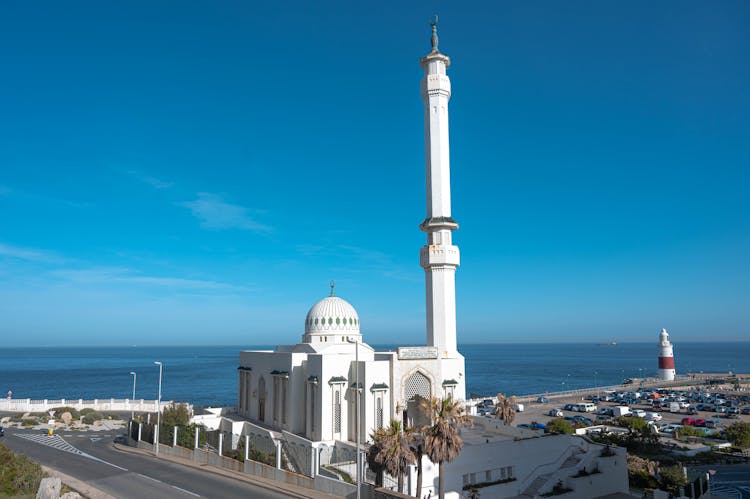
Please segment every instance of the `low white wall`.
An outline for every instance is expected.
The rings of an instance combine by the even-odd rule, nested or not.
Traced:
[[[42,399],[38,400],[28,399],[9,399],[0,399],[0,411],[17,412],[46,412],[52,408],[68,406],[79,410],[88,408],[100,411],[114,411],[157,412],[158,400],[107,399],[95,399],[91,400],[77,399]],[[162,401],[161,406],[162,410],[173,403],[172,401]],[[186,404],[192,413],[192,405]]]

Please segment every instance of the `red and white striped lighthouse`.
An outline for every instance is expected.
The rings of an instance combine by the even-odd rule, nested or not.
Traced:
[[[669,339],[669,335],[666,329],[662,329],[660,335],[659,349],[658,366],[658,375],[659,379],[669,381],[674,380],[675,376],[675,366],[673,352],[673,347]]]

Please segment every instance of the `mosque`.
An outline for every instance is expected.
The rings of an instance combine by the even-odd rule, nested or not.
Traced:
[[[224,418],[214,426],[233,435],[239,433],[267,452],[276,449],[278,467],[282,446],[295,463],[296,471],[319,480],[325,464],[349,465],[360,453],[360,444],[377,428],[387,426],[393,418],[413,427],[426,423],[420,401],[432,397],[466,400],[465,358],[457,351],[455,274],[460,262],[459,249],[452,243],[452,232],[459,227],[451,215],[448,113],[451,85],[446,72],[451,60],[439,51],[436,25],[432,26],[431,51],[419,61],[425,73],[420,86],[424,105],[427,198],[426,219],[419,225],[427,240],[420,253],[420,262],[425,271],[426,307],[426,346],[401,347],[394,351],[376,351],[364,341],[362,325],[354,306],[338,296],[332,282],[329,294],[311,307],[304,321],[304,332],[298,344],[278,347],[271,351],[241,351],[239,357],[238,411],[241,420]],[[605,447],[574,435],[544,435],[539,431],[503,425],[499,420],[474,417],[475,427],[462,429],[463,451],[440,478],[438,467],[422,456],[423,495],[436,496],[439,478],[445,479],[446,497],[459,499],[469,487],[481,488],[481,497],[532,498],[561,486],[573,491],[569,496],[613,499],[627,496],[628,484],[625,449]],[[409,466],[407,493],[416,494],[416,466]],[[361,466],[353,465],[359,478]],[[471,413],[472,402],[464,404]]]
[[[357,392],[359,393],[360,435],[369,435],[373,429],[389,425],[390,419],[399,419],[412,424],[421,422],[420,400],[432,397],[465,399],[465,380],[464,357],[457,351],[455,289],[455,274],[460,262],[459,248],[452,244],[452,232],[459,227],[451,215],[448,104],[451,94],[450,80],[446,73],[451,60],[439,51],[437,31],[433,24],[430,52],[420,60],[425,75],[421,84],[425,125],[427,200],[426,219],[419,225],[428,238],[420,253],[420,262],[425,271],[426,287],[426,346],[399,348],[395,351],[377,352],[363,340],[360,319],[354,307],[336,294],[332,282],[330,294],[313,305],[306,316],[301,341],[294,345],[276,347],[274,351],[241,351],[239,362],[238,413],[250,420],[279,431],[285,431],[302,436],[311,441],[356,441]]]

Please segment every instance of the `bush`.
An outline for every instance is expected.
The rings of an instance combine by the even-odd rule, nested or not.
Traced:
[[[96,421],[103,419],[103,415],[93,410],[89,410],[91,411],[86,413],[82,417],[83,423],[91,425]],[[81,411],[81,415],[86,410],[85,409]]]
[[[195,424],[191,424],[187,426],[180,426],[178,429],[178,436],[177,445],[186,448],[190,449],[194,448],[194,441],[196,428],[199,428],[199,439],[198,446],[203,447],[207,441],[207,433],[204,426]]]
[[[44,474],[40,466],[26,457],[17,455],[7,447],[0,443],[0,497],[6,497],[27,496],[34,497],[38,489]]]
[[[191,416],[186,404],[177,404],[173,403],[163,410],[161,417],[161,423],[170,426],[186,426],[189,422]]]
[[[660,484],[662,488],[675,494],[679,493],[680,488],[685,486],[688,482],[684,474],[682,466],[678,465],[659,469],[659,474]]]
[[[572,434],[574,431],[574,429],[570,422],[562,418],[557,418],[548,422],[546,431],[549,433],[566,434]]]
[[[750,423],[742,422],[735,422],[728,426],[725,431],[727,439],[734,445],[740,447],[746,447],[750,446]]]
[[[65,406],[61,407],[57,407],[50,409],[55,412],[55,417],[59,419],[64,412],[69,412],[74,420],[80,418],[80,414],[78,410],[72,407]]]

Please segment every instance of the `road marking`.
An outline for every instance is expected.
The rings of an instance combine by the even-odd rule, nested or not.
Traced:
[[[170,486],[178,490],[196,497],[201,497],[200,495],[193,492],[174,485],[172,485]]]
[[[99,437],[92,437],[90,438],[91,442],[96,442],[102,439]]]
[[[34,442],[38,444],[43,445],[57,449],[61,451],[70,453],[93,460],[97,461],[127,472],[127,469],[83,452],[74,447],[57,434],[52,436],[46,434],[36,433],[27,434],[13,433],[14,436]],[[85,435],[76,435],[80,437]]]
[[[138,473],[137,474],[137,475],[152,481],[159,483],[163,483],[163,482],[157,479]]]

